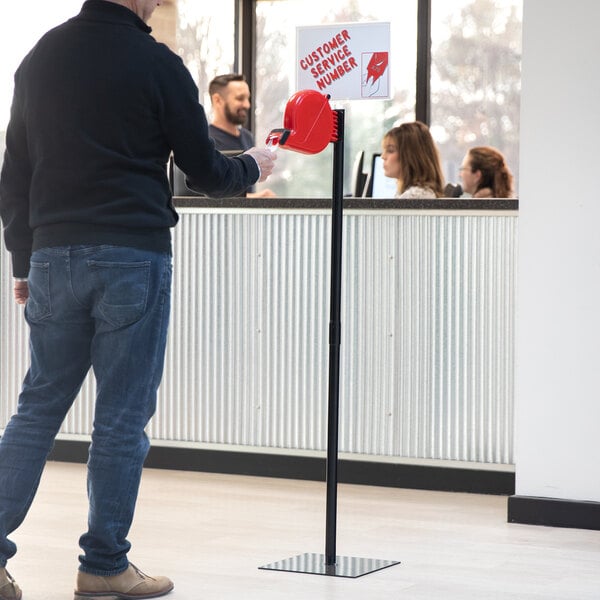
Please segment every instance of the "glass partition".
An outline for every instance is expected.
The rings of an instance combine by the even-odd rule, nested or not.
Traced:
[[[256,133],[257,141],[263,141],[271,129],[282,126],[285,103],[295,91],[296,27],[340,23],[378,21],[391,23],[392,87],[390,100],[374,99],[333,103],[333,107],[345,109],[345,192],[348,196],[353,190],[352,167],[358,152],[365,151],[365,165],[369,165],[371,154],[380,152],[382,135],[397,121],[414,120],[415,94],[417,15],[417,0],[391,3],[387,0],[354,0],[344,3],[334,0],[256,0],[256,80],[254,93]],[[305,197],[331,197],[332,177],[332,151],[330,146],[319,155],[309,156],[280,150],[276,172],[269,180],[269,187],[282,196]]]
[[[151,23],[156,38],[169,44],[172,50],[179,54],[191,73],[199,89],[201,101],[210,119],[210,99],[208,93],[208,84],[215,75],[231,72],[235,61],[235,5],[233,0],[212,3],[195,0],[170,0],[176,7],[174,23],[175,37],[171,44],[156,31],[155,20],[165,16],[164,6],[160,6],[155,12]]]
[[[432,133],[439,146],[447,181],[459,183],[459,167],[468,148],[481,145],[492,145],[502,152],[518,186],[519,151],[519,126],[521,75],[522,0],[432,0],[431,120]]]
[[[518,186],[522,0],[431,0],[431,129],[442,156],[446,180],[458,183],[458,168],[467,149],[475,145],[493,145],[504,154]],[[284,106],[295,90],[296,26],[375,21],[390,22],[392,90],[390,100],[375,99],[334,103],[334,108],[344,108],[346,117],[344,190],[347,196],[354,192],[356,178],[353,170],[358,154],[364,151],[364,168],[368,171],[372,155],[380,151],[383,134],[395,125],[415,118],[418,0],[391,3],[387,0],[350,0],[343,4],[336,0],[256,0],[256,68],[253,95],[255,133],[257,144],[261,144],[270,130],[282,126]],[[214,75],[232,70],[241,57],[236,57],[235,1],[206,3],[195,0],[164,0],[150,21],[155,37],[168,45],[181,56],[199,87],[200,99],[210,117],[210,100],[207,93],[208,83]],[[33,12],[27,3],[11,3],[0,23],[0,48],[3,58],[0,62],[0,151],[3,155],[5,129],[8,122],[14,72],[22,58],[44,32],[77,13],[83,0],[56,0],[51,3],[41,2]],[[280,150],[277,170],[267,183],[278,195],[292,197],[331,197],[331,147],[314,157]]]

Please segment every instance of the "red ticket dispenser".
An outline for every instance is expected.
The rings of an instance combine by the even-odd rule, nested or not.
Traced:
[[[283,128],[272,130],[266,139],[267,145],[276,145],[305,154],[316,154],[322,151],[329,143],[338,141],[338,113],[330,108],[329,97],[314,90],[302,90],[297,92],[289,99],[284,113]]]

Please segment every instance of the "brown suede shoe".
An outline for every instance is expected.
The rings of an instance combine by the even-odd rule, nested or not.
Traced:
[[[93,575],[79,571],[77,577],[77,587],[75,591],[74,600],[85,600],[91,598],[98,600],[134,600],[154,598],[168,594],[174,587],[173,582],[164,576],[152,577],[144,574],[131,563],[127,570],[118,575],[105,577]]]
[[[22,593],[19,587],[14,580],[6,570],[5,568],[0,567],[0,600],[21,600],[22,596]]]

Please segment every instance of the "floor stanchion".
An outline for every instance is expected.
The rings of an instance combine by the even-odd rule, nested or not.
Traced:
[[[333,143],[332,231],[331,236],[331,273],[330,296],[328,413],[326,467],[326,516],[325,553],[306,553],[259,567],[260,569],[296,572],[354,578],[398,564],[399,561],[341,556],[337,555],[337,499],[338,465],[339,400],[341,326],[342,250],[343,212],[344,140],[344,109],[331,110],[331,131],[329,135]],[[299,141],[295,149],[302,152],[313,153],[314,146],[309,139],[307,146],[311,151],[307,152]],[[279,136],[283,131],[288,133],[286,140],[280,142],[283,148],[288,136],[293,139],[293,128],[281,130],[276,130]],[[296,106],[303,104],[301,98],[295,98]],[[308,91],[311,95],[311,110],[313,96],[316,92]],[[317,115],[320,119],[323,115],[322,109]],[[328,97],[325,97],[329,111]],[[312,126],[309,131],[316,129]]]

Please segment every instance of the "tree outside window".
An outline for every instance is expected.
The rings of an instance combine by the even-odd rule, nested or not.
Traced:
[[[431,126],[433,135],[439,146],[447,179],[452,182],[458,182],[458,170],[468,148],[481,145],[492,145],[502,152],[518,186],[521,69],[522,0],[432,0]]]

